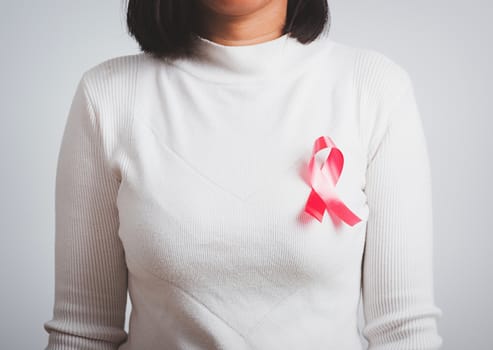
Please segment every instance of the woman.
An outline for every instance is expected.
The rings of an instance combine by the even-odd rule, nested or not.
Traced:
[[[128,1],[127,25],[143,52],[112,58],[84,71],[70,109],[59,155],[56,185],[56,282],[53,318],[44,324],[50,340],[46,349],[113,349],[136,350],[179,349],[362,349],[365,338],[370,349],[438,349],[442,343],[435,324],[442,312],[434,303],[432,273],[432,219],[430,167],[425,138],[409,73],[401,66],[380,52],[337,43],[326,35],[330,16],[325,0],[187,1]],[[127,289],[132,303],[128,335],[124,328]],[[366,322],[360,335],[357,325],[360,292]]]

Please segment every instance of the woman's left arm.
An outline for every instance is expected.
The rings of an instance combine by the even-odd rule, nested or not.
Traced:
[[[432,350],[440,348],[443,341],[437,330],[437,320],[443,313],[436,305],[434,299],[433,272],[433,229],[430,162],[422,122],[416,101],[412,82],[406,71],[404,75],[402,91],[389,110],[386,131],[370,155],[367,170],[366,192],[370,213],[368,220],[362,270],[362,286],[363,308],[366,322],[362,332],[369,343],[369,350],[411,349],[416,350]]]

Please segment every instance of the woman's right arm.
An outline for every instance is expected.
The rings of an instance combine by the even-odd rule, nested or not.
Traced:
[[[119,181],[108,165],[105,155],[100,125],[88,89],[84,74],[76,89],[66,123],[59,153],[56,175],[55,206],[55,282],[53,315],[51,320],[44,323],[44,328],[49,334],[48,346],[44,350],[115,350],[128,338],[124,329],[125,313],[127,298],[127,271],[123,248],[118,235],[119,221],[116,203]]]

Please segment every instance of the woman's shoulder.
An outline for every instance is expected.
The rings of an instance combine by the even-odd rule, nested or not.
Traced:
[[[96,63],[90,66],[85,71],[84,69],[82,77],[86,82],[86,84],[94,84],[98,85],[111,84],[120,84],[124,81],[128,81],[136,78],[136,76],[140,62],[142,59],[142,53],[137,53],[135,54],[122,55],[111,57]]]
[[[396,85],[400,85],[410,78],[408,70],[398,59],[383,51],[370,47],[366,47],[339,41],[332,38],[326,38],[327,45],[331,46],[332,50],[331,54],[339,58],[346,63],[351,70],[355,85],[360,88],[365,89],[374,90],[379,88],[383,89],[387,86]]]
[[[140,63],[143,57],[142,53],[136,53],[111,57],[90,66],[83,71],[81,78],[82,82],[94,108],[101,111],[104,111],[106,115],[111,114],[111,112],[117,110],[121,112],[124,106],[131,108],[131,102],[134,100]],[[129,108],[128,112],[132,112]]]
[[[336,71],[339,76],[344,77],[344,83],[351,85],[356,95],[362,97],[367,102],[377,104],[385,104],[392,100],[399,95],[412,84],[412,79],[408,70],[402,62],[390,54],[371,47],[366,47],[337,40],[329,36],[325,36],[318,41],[323,52],[327,53],[324,64],[330,63],[330,70],[332,75]]]
[[[129,129],[124,126],[130,125],[134,115],[134,103],[136,94],[137,80],[137,75],[139,68],[139,63],[142,58],[142,53],[135,54],[116,56],[106,59],[95,64],[84,70],[81,77],[81,81],[95,117],[104,137],[108,137],[106,143],[108,147],[116,147],[116,143],[120,142],[121,138],[128,138]]]
[[[413,78],[403,63],[389,54],[373,48],[354,45],[333,41],[333,51],[346,61],[352,82],[354,96],[359,106],[359,122],[364,142],[369,149],[373,149],[383,135],[389,122],[389,117],[392,110],[401,97],[413,87]]]

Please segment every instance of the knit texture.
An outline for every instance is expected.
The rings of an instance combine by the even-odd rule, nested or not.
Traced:
[[[433,280],[431,174],[425,135],[411,79],[406,69],[378,51],[344,45],[324,35],[306,46],[286,35],[267,42],[244,46],[226,46],[198,37],[196,59],[158,59],[144,53],[111,58],[86,70],[77,85],[67,119],[58,157],[55,198],[55,290],[53,317],[43,324],[50,337],[45,350],[119,350],[307,349],[363,349],[361,337],[366,337],[370,350],[431,350],[441,348],[442,339],[437,330],[437,320],[443,312],[434,302]],[[344,155],[344,166],[335,188],[338,196],[362,221],[353,226],[338,222],[326,212],[321,223],[303,211],[311,189],[307,176],[307,166],[316,137],[328,135]],[[127,291],[132,305],[128,335],[124,328]],[[366,323],[361,331],[357,328],[357,310],[361,299]],[[321,161],[328,155],[321,151],[316,158]]]

